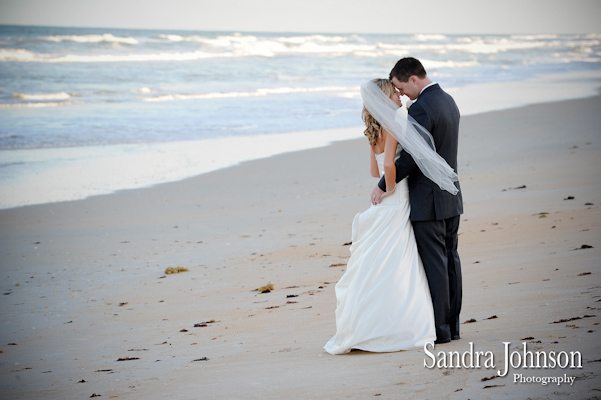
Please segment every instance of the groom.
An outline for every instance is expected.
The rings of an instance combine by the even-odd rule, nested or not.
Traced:
[[[441,189],[433,182],[423,175],[411,156],[403,150],[396,163],[396,183],[408,176],[408,181],[411,209],[411,219],[418,248],[428,280],[431,295],[433,302],[437,338],[436,343],[446,343],[460,338],[459,317],[462,299],[462,281],[459,255],[457,251],[459,219],[463,211],[461,190],[456,196]],[[460,114],[454,99],[429,79],[421,62],[414,58],[409,57],[399,60],[390,73],[390,80],[402,95],[406,95],[414,102],[409,109],[409,115],[430,132],[434,140],[437,153],[444,158],[453,169],[457,172],[458,135]],[[379,204],[386,187],[383,176],[378,185],[372,192],[372,204]],[[455,186],[460,190],[458,181]]]

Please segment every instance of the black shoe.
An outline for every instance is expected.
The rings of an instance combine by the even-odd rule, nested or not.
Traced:
[[[437,339],[435,342],[435,344],[442,344],[451,342],[451,338],[445,338],[443,339]]]
[[[460,335],[458,334],[452,336],[452,340],[458,340],[460,339]]]

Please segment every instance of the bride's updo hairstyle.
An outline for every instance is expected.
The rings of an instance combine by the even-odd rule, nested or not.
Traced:
[[[371,146],[376,144],[377,140],[381,135],[381,131],[382,129],[380,125],[371,115],[366,109],[367,108],[363,107],[362,114],[362,118],[366,126],[364,134],[368,139]],[[387,79],[375,79],[371,81],[373,82],[390,98],[395,90],[395,89],[391,82]]]

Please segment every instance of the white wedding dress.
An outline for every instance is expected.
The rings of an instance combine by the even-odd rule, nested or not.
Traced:
[[[398,183],[393,194],[387,197],[378,205],[356,215],[352,227],[352,244],[350,248],[351,255],[345,272],[335,287],[337,300],[336,317],[336,333],[323,348],[330,354],[343,354],[355,349],[373,352],[390,352],[421,347],[428,342],[434,342],[436,337],[432,303],[425,273],[418,252],[410,219],[410,210],[407,178]],[[383,153],[376,156],[381,177],[383,174]]]

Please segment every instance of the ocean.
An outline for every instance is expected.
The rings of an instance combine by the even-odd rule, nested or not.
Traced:
[[[67,200],[182,179],[252,159],[324,145],[332,141],[350,138],[336,129],[362,126],[359,84],[375,77],[386,77],[398,58],[412,56],[421,59],[430,77],[451,92],[479,85],[524,82],[546,76],[580,72],[597,74],[601,69],[601,34],[575,35],[522,35],[322,34],[223,32],[0,26],[0,208]],[[363,135],[359,128],[353,137]]]

